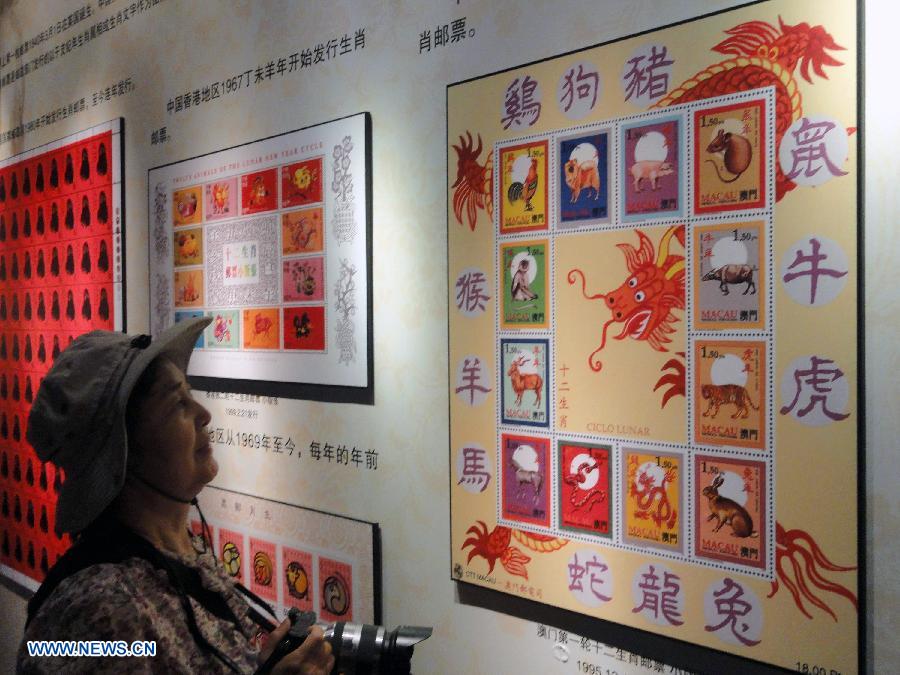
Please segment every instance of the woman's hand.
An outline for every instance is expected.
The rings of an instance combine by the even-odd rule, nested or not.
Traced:
[[[288,654],[276,664],[271,673],[276,674],[329,675],[334,667],[334,659],[331,646],[324,638],[322,628],[314,625],[302,645]],[[264,663],[277,645],[287,634],[291,626],[290,620],[285,619],[269,636],[260,653],[259,662]]]

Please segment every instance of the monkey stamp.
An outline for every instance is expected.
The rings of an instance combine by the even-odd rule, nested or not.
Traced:
[[[548,184],[550,176],[548,170],[548,140],[543,140],[499,148],[499,169],[500,175],[499,194],[500,208],[499,233],[503,235],[527,231],[544,230],[548,229]]]
[[[702,214],[741,209],[755,209],[766,207],[766,175],[769,158],[764,156],[766,151],[765,100],[759,100],[737,104],[705,108],[695,111],[693,127],[694,213]]]
[[[273,168],[265,170],[246,174],[240,177],[241,200],[241,215],[255,214],[276,209],[278,204],[277,200],[278,180],[277,169]]]
[[[611,446],[559,441],[557,460],[557,485],[559,505],[558,524],[560,529],[610,538],[612,532],[612,517]]]
[[[561,138],[558,142],[559,166],[557,172],[558,195],[558,226],[562,229],[610,222],[609,187],[609,150],[610,138],[608,129],[587,134],[582,133]]]
[[[680,552],[683,548],[683,457],[680,453],[665,452],[642,449],[623,448],[623,540],[633,545]]]
[[[694,390],[693,395],[694,417],[694,439],[696,443],[764,449],[766,443],[766,344],[762,341],[715,340],[699,339],[694,342]]]
[[[284,546],[281,550],[282,558],[282,572],[281,576],[283,604],[297,607],[303,611],[314,611],[313,592],[314,586],[313,557],[311,553]]]
[[[765,223],[761,221],[744,222],[697,226],[694,230],[694,328],[698,330],[743,329],[765,329],[766,287]]]
[[[683,177],[681,139],[681,117],[669,117],[659,120],[623,125],[620,142],[622,163],[619,179],[623,222],[682,215]]]
[[[549,288],[547,267],[549,250],[548,239],[539,240],[505,243],[500,245],[500,280],[503,290],[500,322],[503,329],[516,328],[548,328],[548,296]]]
[[[700,454],[694,457],[693,475],[694,509],[694,553],[697,557],[757,568],[766,568],[766,512],[767,490],[765,462]]]
[[[500,339],[500,352],[502,367],[501,381],[502,393],[502,411],[501,420],[503,424],[520,424],[547,428],[549,424],[549,406],[548,399],[550,366],[549,361],[549,341],[545,339]]]
[[[353,621],[353,570],[351,564],[319,556],[318,565],[319,616],[326,621]]]
[[[502,516],[506,519],[548,527],[550,523],[550,462],[550,441],[546,438],[516,435],[503,433],[501,439],[500,467]]]

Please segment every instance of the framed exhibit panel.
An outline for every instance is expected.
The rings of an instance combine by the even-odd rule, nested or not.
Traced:
[[[198,501],[207,520],[212,545],[227,572],[271,605],[279,618],[285,618],[290,607],[316,612],[321,622],[337,621],[373,624],[381,623],[381,587],[380,533],[378,525],[333,514],[274,501],[209,486],[198,495]],[[191,527],[195,534],[202,534],[202,522],[192,516]]]
[[[27,419],[36,392],[57,355],[79,335],[95,329],[122,331],[125,325],[124,294],[123,121],[115,119],[0,161],[0,493],[0,573],[33,591],[70,542],[68,537],[55,534],[55,505],[62,478],[52,463],[40,462],[26,438]]]
[[[149,173],[151,327],[155,334],[178,320],[207,314],[214,321],[198,342],[188,373],[200,389],[333,401],[371,403],[373,399],[371,308],[371,123],[369,113],[362,113],[151,169]]]
[[[447,89],[448,240],[452,576],[466,582],[747,659],[803,671],[824,666],[831,672],[854,672],[861,659],[859,592],[862,567],[859,362],[860,357],[857,7],[852,3],[770,0],[451,85]]]

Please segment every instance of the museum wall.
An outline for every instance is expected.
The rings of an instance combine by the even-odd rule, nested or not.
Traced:
[[[217,445],[220,470],[215,486],[380,523],[382,535],[384,623],[434,625],[435,636],[415,651],[415,672],[576,672],[576,658],[564,664],[555,659],[552,641],[538,637],[537,623],[461,603],[450,575],[448,446],[446,84],[740,4],[736,2],[607,0],[367,2],[195,2],[165,0],[0,91],[0,133],[84,97],[85,110],[0,145],[0,159],[120,116],[125,119],[126,300],[128,332],[149,330],[147,173],[150,168],[367,110],[372,115],[374,406],[281,400],[276,404],[241,402],[254,417],[237,421],[228,411],[235,403],[203,398],[213,413],[213,425],[294,439],[301,457]],[[866,2],[866,189],[865,202],[866,408],[869,568],[868,608],[875,672],[900,670],[900,649],[894,636],[900,627],[900,592],[893,575],[900,550],[900,475],[895,458],[900,430],[897,411],[900,353],[895,336],[900,327],[900,239],[896,226],[900,139],[893,114],[890,63],[884,58],[898,14],[885,3]],[[365,38],[348,52],[254,83],[210,101],[181,110],[167,111],[169,100],[274,60],[361,30]],[[128,1],[0,0],[0,52],[29,38],[83,6],[91,6],[94,21],[127,8]],[[0,670],[10,669],[24,622],[24,599],[11,587],[0,587]],[[357,467],[311,459],[307,449],[312,441],[369,450],[373,465]],[[465,39],[423,50],[420,34],[465,18]],[[620,673],[646,670],[597,656],[592,662],[616,667]]]

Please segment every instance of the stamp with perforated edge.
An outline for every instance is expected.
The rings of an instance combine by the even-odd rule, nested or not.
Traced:
[[[557,464],[557,481],[559,507],[558,524],[559,529],[609,538],[612,534],[613,528],[612,507],[611,446],[562,440],[558,442]]]
[[[502,433],[501,438],[501,454],[500,459],[502,515],[504,519],[548,527],[550,523],[550,439],[541,437]]]
[[[545,139],[500,148],[499,153],[500,192],[499,196],[500,208],[499,234],[504,235],[530,231],[547,230],[549,223],[549,141]]]
[[[685,509],[683,499],[684,485],[684,459],[682,453],[648,449],[627,448],[623,450],[623,541],[634,546],[656,548],[669,551],[682,552],[684,539],[683,525]]]

